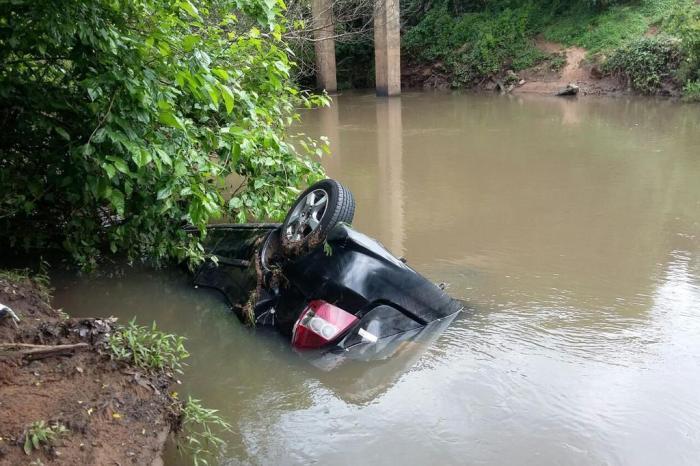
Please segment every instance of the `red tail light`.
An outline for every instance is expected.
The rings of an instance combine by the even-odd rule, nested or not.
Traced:
[[[292,340],[293,347],[302,348],[319,348],[332,341],[345,331],[349,327],[358,320],[355,316],[334,305],[321,300],[315,300],[310,302],[297,321],[294,326]]]

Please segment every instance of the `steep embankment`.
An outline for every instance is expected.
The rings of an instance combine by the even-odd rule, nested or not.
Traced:
[[[0,465],[35,464],[161,464],[160,452],[175,420],[167,390],[172,379],[164,374],[147,374],[125,363],[113,361],[103,353],[107,336],[113,331],[114,321],[109,319],[72,319],[49,306],[47,292],[32,280],[0,274],[0,303],[10,307],[21,319],[18,323],[5,312],[0,318]]]

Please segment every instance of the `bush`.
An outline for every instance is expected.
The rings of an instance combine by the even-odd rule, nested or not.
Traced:
[[[0,242],[28,248],[63,247],[83,266],[93,265],[101,249],[126,253],[130,259],[200,258],[202,251],[197,238],[187,236],[180,227],[187,222],[203,230],[209,220],[229,213],[241,222],[250,217],[280,219],[300,186],[316,180],[322,174],[319,164],[308,156],[322,152],[313,141],[303,140],[295,147],[285,130],[296,117],[295,107],[324,102],[299,92],[289,78],[292,65],[283,39],[284,24],[278,22],[282,2],[255,0],[77,0],[69,2],[14,0],[0,9],[0,124],[4,133],[0,141]],[[238,174],[242,185],[228,187],[230,174]]]
[[[684,56],[679,68],[679,79],[688,82],[690,87],[693,88],[693,81],[700,80],[700,5],[694,3],[683,8],[677,8],[664,24],[664,28],[681,39],[681,46]]]
[[[530,38],[531,7],[527,5],[521,7],[475,13],[467,13],[455,19],[446,9],[431,10],[417,26],[407,32],[404,37],[404,48],[407,55],[419,61],[443,61],[454,77],[455,85],[468,85],[509,68],[517,70],[529,67],[544,59],[547,56],[535,48]]]
[[[688,81],[685,85],[683,89],[683,100],[689,102],[700,102],[700,80],[696,81]]]
[[[674,79],[674,72],[678,67],[681,57],[681,49],[680,40],[668,37],[659,36],[655,37],[643,37],[615,50],[608,60],[604,64],[604,71],[616,75],[625,79],[629,86],[636,91],[645,94],[653,94],[661,88],[662,83],[666,80]]]

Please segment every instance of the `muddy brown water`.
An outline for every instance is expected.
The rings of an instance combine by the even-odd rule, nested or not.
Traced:
[[[313,368],[274,333],[244,328],[214,293],[190,288],[187,276],[177,271],[135,270],[122,277],[59,280],[54,303],[75,315],[114,315],[147,323],[155,319],[161,327],[187,336],[192,358],[179,392],[201,399],[233,422],[222,464],[309,464],[695,465],[700,463],[700,107],[653,100],[521,98],[451,94],[414,93],[386,101],[367,94],[343,94],[331,108],[306,112],[300,131],[329,137],[335,154],[324,161],[329,173],[353,189],[357,202],[355,227],[375,237],[432,280],[448,282],[450,293],[467,301],[471,309],[435,341],[409,347],[394,359],[324,373]],[[187,463],[171,448],[165,460],[169,464]]]

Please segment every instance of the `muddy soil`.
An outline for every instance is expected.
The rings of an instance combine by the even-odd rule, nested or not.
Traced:
[[[112,361],[104,352],[104,343],[114,324],[114,319],[72,319],[48,306],[46,293],[35,283],[27,279],[17,281],[0,277],[0,302],[12,308],[21,320],[17,325],[9,318],[0,319],[0,465],[41,464],[88,465],[162,464],[161,451],[168,434],[176,421],[168,391],[172,378],[167,374],[147,375],[123,363]],[[69,430],[52,445],[35,450],[28,455],[23,450],[26,428],[34,422],[43,420],[48,424],[60,423]],[[57,352],[34,353],[47,348],[31,345],[77,345],[75,349]]]

